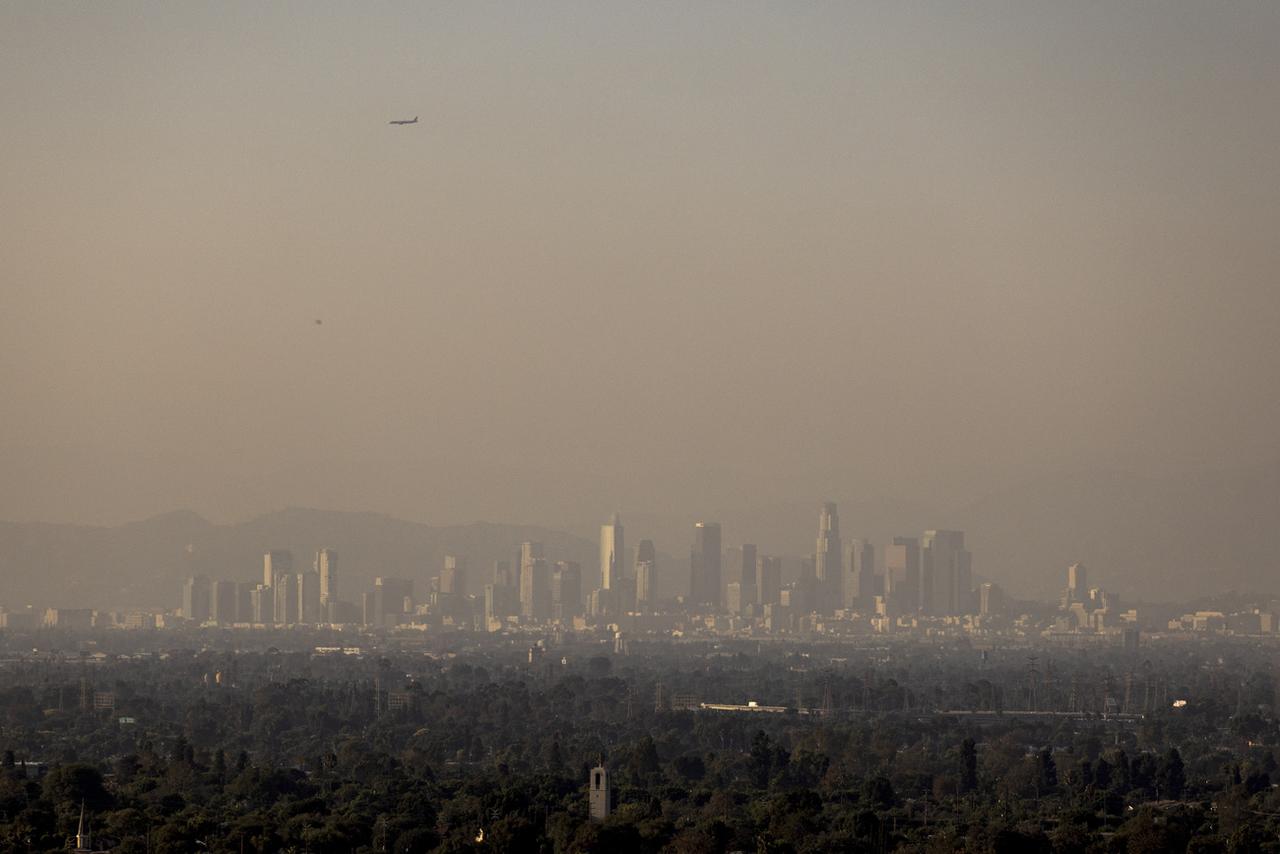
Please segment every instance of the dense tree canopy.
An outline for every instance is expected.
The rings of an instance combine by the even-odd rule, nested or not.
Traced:
[[[1220,714],[1192,665],[1180,672],[1188,695],[1206,697],[1211,710],[1154,710],[1143,716],[987,714],[969,719],[907,696],[990,697],[957,663],[954,675],[919,651],[911,668],[892,671],[862,662],[816,666],[810,657],[675,654],[651,657],[583,655],[551,669],[521,662],[513,655],[326,657],[303,653],[206,650],[144,661],[123,658],[103,663],[88,678],[76,663],[10,666],[0,689],[0,851],[65,850],[84,806],[98,845],[117,852],[736,851],[1208,852],[1273,851],[1280,831],[1276,751],[1280,749],[1274,699]],[[705,698],[831,697],[825,708],[769,713],[672,709],[670,697],[695,691]],[[601,760],[612,770],[614,814],[601,823],[587,819],[587,770]],[[115,709],[94,711],[77,702],[83,679],[114,695]]]

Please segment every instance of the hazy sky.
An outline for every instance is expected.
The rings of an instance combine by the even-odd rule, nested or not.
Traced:
[[[1154,473],[1280,458],[1280,165],[1280,3],[591,3],[5,3],[0,18],[0,518],[114,523],[184,506],[226,521],[287,504],[386,510],[437,523],[479,518],[552,523],[559,512],[698,511],[700,503],[882,495],[946,505],[1048,470],[1114,466]],[[420,125],[391,128],[387,120],[417,115]]]

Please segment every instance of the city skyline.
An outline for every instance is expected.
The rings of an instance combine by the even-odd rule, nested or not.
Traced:
[[[0,630],[150,630],[210,626],[243,630],[323,628],[379,634],[400,631],[491,634],[614,631],[615,652],[626,650],[626,635],[683,637],[688,632],[728,637],[824,637],[847,640],[867,634],[905,637],[952,636],[1119,644],[1134,650],[1142,635],[1274,635],[1280,627],[1280,596],[1238,602],[1223,609],[1189,609],[1126,601],[1107,588],[1090,585],[1087,567],[1075,562],[1061,571],[1065,586],[1057,603],[1013,600],[1000,585],[977,577],[961,531],[931,529],[919,537],[897,537],[880,548],[884,558],[877,567],[875,544],[856,538],[850,540],[848,568],[853,585],[840,600],[831,598],[832,584],[816,575],[816,552],[785,579],[778,556],[758,554],[753,544],[724,548],[717,523],[702,521],[695,524],[694,565],[709,558],[711,545],[722,544],[721,556],[740,564],[714,600],[708,602],[708,577],[691,576],[688,591],[665,597],[654,596],[656,552],[647,538],[636,547],[636,573],[584,595],[580,563],[559,559],[552,564],[542,543],[526,541],[518,548],[518,583],[508,574],[509,561],[499,561],[483,593],[468,594],[469,561],[462,555],[446,554],[437,574],[416,585],[414,578],[377,577],[356,602],[331,598],[321,607],[319,566],[323,558],[337,566],[333,549],[317,549],[314,567],[291,575],[292,555],[285,549],[268,549],[261,559],[272,586],[194,574],[183,581],[177,609],[6,608],[0,602]],[[820,507],[818,549],[827,548],[839,526],[837,505],[825,501]],[[601,543],[613,542],[617,513],[602,530]],[[918,565],[920,585],[909,583]]]
[[[658,597],[658,552],[652,539],[642,538],[635,548],[632,569],[625,571],[618,551],[625,551],[620,514],[615,511],[599,530],[600,577],[595,590],[584,588],[580,562],[549,557],[542,542],[522,541],[514,561],[496,561],[482,592],[469,594],[469,560],[465,555],[445,554],[441,566],[414,595],[416,571],[406,578],[377,577],[357,601],[343,601],[336,592],[337,550],[318,548],[311,570],[294,573],[291,551],[268,548],[262,557],[264,584],[194,575],[184,579],[177,616],[196,624],[293,626],[350,623],[385,630],[422,618],[488,632],[507,630],[517,618],[521,625],[578,625],[580,620],[609,621],[667,612],[737,616],[768,631],[795,631],[798,620],[865,621],[874,632],[913,631],[921,620],[999,618],[1014,601],[1001,586],[975,573],[963,531],[928,529],[919,537],[896,536],[879,548],[867,538],[850,538],[846,556],[841,547],[838,503],[825,500],[819,508],[816,550],[784,579],[781,557],[760,553],[754,543],[726,547],[719,522],[695,522],[687,586]],[[1136,628],[1140,623],[1138,609],[1121,613],[1119,596],[1089,584],[1086,567],[1077,561],[1066,568],[1067,585],[1059,604],[1074,631],[1115,632],[1117,619]]]
[[[1275,546],[1280,489],[1280,254],[1280,3],[1065,3],[1060,0],[657,4],[620,0],[393,4],[22,0],[0,6],[0,607],[0,845],[79,854],[329,852],[1198,852],[1266,851],[1280,835],[1280,573]]]
[[[245,567],[245,546],[282,522],[282,536],[262,542],[260,549],[272,542],[291,545],[293,551],[275,549],[290,568],[296,565],[295,554],[317,554],[309,567],[317,572],[326,551],[337,565],[335,543],[345,545],[344,577],[354,584],[364,583],[386,568],[404,573],[420,563],[413,550],[424,550],[428,560],[438,562],[450,554],[468,555],[486,568],[509,553],[484,544],[482,532],[489,529],[500,538],[515,537],[514,549],[524,537],[514,532],[525,530],[558,542],[557,553],[597,572],[601,543],[565,530],[498,525],[434,528],[379,515],[293,509],[242,526],[215,526],[191,515],[178,514],[119,529],[83,529],[40,525],[24,536],[28,544],[26,555],[7,550],[0,537],[0,602],[45,600],[59,577],[78,577],[74,591],[102,590],[87,597],[80,591],[71,599],[99,604],[130,601],[108,592],[114,577],[132,587],[134,576],[154,564],[158,576],[179,574],[184,564],[195,574],[219,575],[228,558]],[[967,537],[976,537],[983,558],[980,576],[996,582],[1013,595],[1048,601],[1058,597],[1057,567],[1074,562],[1110,567],[1116,587],[1128,597],[1151,598],[1142,593],[1152,576],[1150,570],[1135,572],[1127,549],[1133,538],[1121,538],[1103,550],[1095,539],[1066,542],[1038,553],[1024,551],[1019,572],[1010,573],[1007,555],[1001,561],[1000,544],[985,528],[967,528]],[[900,595],[899,587],[913,587],[923,596],[919,532],[930,530],[927,517],[910,525],[858,524],[845,547],[843,593],[836,599],[850,605],[859,595],[857,548],[867,548],[881,570],[892,562],[893,571],[881,582]],[[1181,556],[1168,546],[1220,548],[1225,538],[1158,539],[1144,546],[1159,565],[1158,586],[1168,598],[1188,599],[1226,589],[1266,592],[1274,586],[1263,561],[1252,565],[1261,571],[1252,579],[1215,570],[1205,572],[1189,551]],[[793,572],[805,554],[803,529],[813,524],[814,504],[807,505],[783,528],[795,532],[795,537],[758,536],[779,529],[778,521],[766,513],[728,526],[722,557],[721,600],[734,580],[751,587],[754,579],[743,564],[741,540],[763,540],[768,545],[744,544],[781,558]],[[690,562],[682,554],[681,540],[688,542],[688,520],[675,519],[673,525],[648,515],[634,529],[653,546],[665,595],[689,583]],[[67,543],[41,558],[42,540],[52,535],[69,538]],[[636,546],[624,558],[631,584],[637,582]],[[1171,584],[1171,572],[1179,560],[1188,571],[1180,584]],[[113,567],[108,574],[80,575],[79,567]],[[299,525],[314,532],[301,540],[288,531]],[[49,570],[38,574],[30,573],[31,560],[41,561]],[[146,582],[138,594],[145,602],[155,584]],[[143,560],[125,559],[126,541]],[[155,550],[163,542],[171,543],[168,558]],[[346,532],[336,538],[326,531],[331,527]],[[816,554],[810,550],[809,555],[816,573]],[[330,547],[318,549],[316,544],[329,542]],[[271,585],[264,585],[266,595],[271,596]],[[474,575],[480,585],[488,578]],[[259,550],[257,561],[268,561]],[[743,590],[749,600],[755,591]]]
[[[920,586],[893,582],[901,562],[886,544],[883,561],[877,564],[874,544],[862,538],[851,539],[847,563],[842,556],[838,504],[827,500],[820,507],[816,550],[782,592],[781,556],[760,554],[754,543],[725,547],[719,522],[696,521],[686,590],[672,592],[666,601],[742,614],[765,614],[769,605],[827,614],[840,610],[951,615],[974,613],[979,591],[973,580],[971,554],[963,548],[964,532],[927,530],[921,539],[894,537],[893,548],[924,541]],[[353,621],[357,613],[365,625],[383,626],[386,614],[409,614],[413,580],[378,577],[358,603],[340,600],[337,585],[338,552],[334,548],[317,548],[311,570],[294,573],[292,551],[268,548],[262,555],[263,576],[261,584],[212,579],[201,573],[183,581],[181,614],[197,622],[231,613],[237,615],[233,622],[272,622],[278,625]],[[514,562],[497,562],[483,598],[486,623],[500,615],[542,621],[576,616],[586,604],[589,616],[611,616],[657,605],[658,552],[652,539],[642,538],[635,548],[631,570],[625,570],[623,528],[617,511],[599,530],[600,575],[598,588],[588,596],[582,585],[580,563],[561,559],[551,566],[542,542],[523,541]],[[446,554],[438,573],[430,578],[432,604],[451,617],[468,595],[469,559],[464,555]],[[1073,591],[1085,584],[1082,565],[1071,565],[1067,605],[1080,600]],[[514,583],[502,567],[518,566]]]

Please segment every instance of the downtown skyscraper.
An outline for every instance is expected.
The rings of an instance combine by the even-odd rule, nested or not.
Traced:
[[[700,522],[694,524],[695,542],[691,551],[691,602],[695,605],[720,606],[721,576],[721,526],[717,523]]]
[[[444,565],[438,578],[438,591],[442,594],[456,596],[465,596],[467,592],[467,558],[447,553],[444,557]]]
[[[210,618],[212,607],[212,585],[210,579],[204,575],[196,575],[185,580],[182,590],[182,616],[198,623],[202,623]]]
[[[300,573],[296,576],[298,588],[298,621],[304,623],[318,623],[324,620],[325,616],[321,606],[320,574],[313,570]]]
[[[894,609],[899,613],[916,613],[921,607],[921,562],[919,538],[899,536],[893,539],[892,544],[885,546],[883,551],[886,593],[892,600]]]
[[[868,612],[874,607],[875,597],[881,592],[877,588],[877,577],[875,571],[874,546],[868,541],[856,538],[849,543],[847,569],[843,603],[845,608]]]
[[[957,615],[970,612],[972,595],[971,564],[971,553],[964,548],[964,532],[949,530],[930,530],[925,532],[921,540],[922,576],[922,608],[925,613],[937,615]]]
[[[275,587],[279,578],[293,574],[293,567],[292,552],[285,550],[272,550],[264,553],[263,587]]]
[[[1089,592],[1086,567],[1080,563],[1074,563],[1068,569],[1068,584],[1065,596],[1065,606],[1068,607],[1072,604],[1087,601]]]
[[[521,544],[520,560],[519,591],[520,614],[523,618],[536,621],[548,619],[552,611],[551,580],[550,568],[543,555],[543,547],[541,543],[528,541]]]
[[[757,570],[755,587],[758,605],[777,605],[781,600],[781,589],[782,569],[781,558],[774,556],[760,555],[757,559]]]
[[[830,610],[843,604],[842,583],[843,579],[842,562],[842,547],[839,529],[839,519],[835,502],[825,502],[820,513],[819,526],[815,555],[815,571],[819,601],[822,605],[822,610]]]
[[[742,608],[759,605],[759,596],[757,586],[757,547],[753,544],[743,544],[740,550],[740,557],[739,568],[734,579],[739,585],[739,603]]]
[[[639,610],[651,609],[657,602],[656,551],[651,539],[641,539],[637,545],[634,572],[636,595],[636,603]]]
[[[615,512],[605,524],[601,526],[600,551],[600,588],[607,590],[612,589],[625,572],[625,556],[624,531],[619,514]]]
[[[551,575],[551,599],[553,615],[557,620],[568,622],[582,611],[582,576],[581,567],[578,562],[562,560],[557,561]]]
[[[320,607],[325,619],[333,619],[333,607],[338,600],[338,554],[336,550],[329,548],[324,548],[316,551],[313,569],[319,576],[319,585]]]

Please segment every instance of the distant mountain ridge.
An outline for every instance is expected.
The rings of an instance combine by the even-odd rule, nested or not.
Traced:
[[[310,568],[316,549],[333,548],[339,552],[339,596],[355,602],[377,575],[413,578],[415,590],[426,594],[428,579],[438,573],[446,554],[464,555],[469,561],[468,582],[477,593],[489,579],[494,560],[514,560],[521,541],[542,541],[548,558],[581,561],[586,584],[598,560],[596,544],[563,532],[532,526],[478,523],[438,527],[401,520],[384,514],[288,508],[237,524],[216,525],[189,511],[179,511],[112,528],[44,523],[0,523],[0,606],[11,608],[29,604],[58,607],[176,606],[180,601],[181,582],[188,575],[202,573],[219,580],[260,581],[263,553],[270,548],[292,550],[295,572]]]

